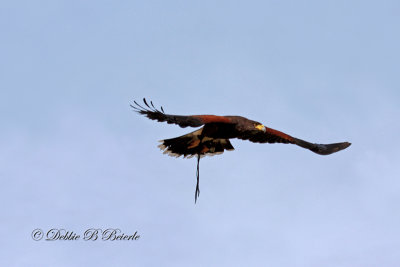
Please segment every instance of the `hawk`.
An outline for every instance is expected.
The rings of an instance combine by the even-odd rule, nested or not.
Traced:
[[[196,115],[174,115],[166,114],[163,108],[156,109],[151,100],[149,105],[145,98],[143,100],[145,107],[134,101],[134,105],[129,105],[138,113],[144,115],[149,119],[170,124],[176,124],[183,128],[188,127],[202,127],[192,132],[182,136],[174,138],[162,140],[159,147],[166,154],[176,157],[190,158],[197,155],[197,169],[196,173],[197,181],[195,193],[195,204],[200,193],[199,186],[199,163],[201,158],[208,155],[211,156],[218,154],[222,154],[225,150],[230,151],[235,149],[230,142],[230,139],[236,138],[257,143],[274,143],[293,144],[310,150],[315,153],[322,155],[328,155],[347,148],[352,143],[346,142],[327,144],[318,144],[312,143],[296,138],[284,133],[265,126],[259,122],[255,121],[239,116]]]

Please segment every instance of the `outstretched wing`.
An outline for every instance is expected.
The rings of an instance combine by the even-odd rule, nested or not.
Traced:
[[[315,153],[322,155],[328,155],[339,151],[348,147],[352,144],[348,142],[335,143],[329,144],[321,144],[311,143],[291,136],[284,133],[264,126],[264,129],[256,131],[245,131],[237,138],[241,139],[248,140],[252,142],[261,143],[287,143],[294,144],[299,146],[310,150]]]
[[[265,128],[261,130],[257,129],[248,130],[243,131],[238,137],[239,139],[246,140],[257,143],[294,143],[294,138],[282,132],[263,126]]]
[[[146,107],[142,106],[135,101],[134,100],[134,105],[130,105],[134,110],[140,114],[145,115],[147,118],[161,122],[166,122],[169,124],[176,124],[182,127],[199,127],[207,123],[217,123],[215,122],[224,123],[231,123],[230,119],[226,117],[222,116],[208,115],[189,115],[191,116],[175,115],[166,114],[161,106],[160,110],[156,109],[151,100],[149,105],[144,97],[143,101]]]

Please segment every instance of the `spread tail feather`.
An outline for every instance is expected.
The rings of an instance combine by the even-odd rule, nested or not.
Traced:
[[[202,137],[201,134],[202,128],[196,131],[179,137],[169,139],[161,140],[161,143],[158,147],[166,154],[177,157],[183,156],[185,158],[190,158],[194,156],[198,155],[202,157],[206,155],[212,156],[218,154],[222,154],[226,150],[234,150],[234,148],[230,143],[229,139],[217,139],[206,137]]]

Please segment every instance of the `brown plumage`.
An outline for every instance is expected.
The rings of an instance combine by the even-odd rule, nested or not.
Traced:
[[[140,114],[144,115],[150,119],[171,124],[176,124],[182,127],[203,127],[195,131],[179,137],[169,139],[161,140],[160,149],[171,156],[189,158],[197,155],[197,182],[195,194],[195,203],[200,193],[199,186],[199,162],[201,157],[208,155],[222,154],[225,150],[235,150],[228,139],[236,138],[257,143],[275,143],[294,144],[312,151],[321,155],[328,155],[344,149],[352,144],[347,142],[328,144],[317,144],[308,142],[291,136],[279,131],[266,127],[260,123],[240,116],[193,115],[187,116],[165,114],[163,108],[160,110],[156,109],[151,101],[147,103],[146,99],[142,99],[146,107],[141,106],[135,101],[131,107]]]

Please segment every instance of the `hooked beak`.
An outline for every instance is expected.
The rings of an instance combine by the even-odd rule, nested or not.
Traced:
[[[260,124],[256,126],[255,125],[256,129],[260,130],[264,132],[266,132],[266,129],[264,125]]]

